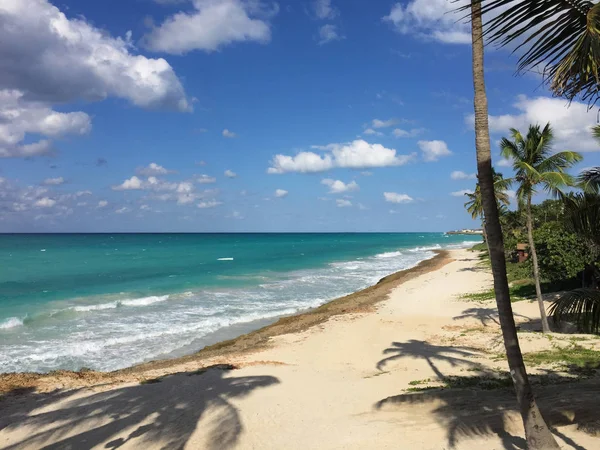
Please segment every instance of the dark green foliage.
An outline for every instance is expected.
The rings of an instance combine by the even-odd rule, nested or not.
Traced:
[[[566,230],[563,224],[559,222],[548,222],[543,224],[538,228],[534,230],[534,240],[538,255],[539,268],[542,279],[550,281],[555,281],[573,278],[578,276],[585,268],[587,264],[593,261],[594,255],[590,252],[589,248],[579,236]]]

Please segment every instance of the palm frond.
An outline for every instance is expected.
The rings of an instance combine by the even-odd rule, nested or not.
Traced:
[[[600,143],[600,125],[594,125],[596,126],[592,127],[592,134],[596,140]]]
[[[541,162],[538,166],[538,172],[546,172],[561,171],[566,169],[570,167],[574,164],[581,161],[583,158],[579,153],[571,151],[564,151],[555,154],[547,158]]]
[[[515,179],[513,178],[504,178],[501,173],[497,173],[498,176],[494,176],[494,187],[496,191],[505,191],[509,189],[515,181]]]
[[[600,290],[585,288],[580,288],[563,294],[557,299],[553,303],[550,307],[549,311],[556,323],[565,322],[575,322],[579,330],[586,333],[598,333],[600,330]]]
[[[506,138],[502,138],[500,143],[501,155],[506,159],[514,160],[518,160],[523,159],[521,152],[516,143],[511,141]]]
[[[574,177],[569,174],[565,172],[555,171],[557,172],[545,172],[541,173],[539,181],[543,186],[544,190],[548,192],[553,193],[556,191],[562,191],[563,188],[575,185],[575,181]]]
[[[532,184],[536,184],[540,179],[541,175],[535,167],[527,161],[521,160],[517,161],[515,160],[513,164],[513,168],[517,173],[517,178],[526,179]]]
[[[488,41],[499,46],[516,45],[515,53],[521,53],[517,71],[524,72],[539,66],[543,67],[544,78],[555,95],[565,97],[571,100],[578,95],[593,104],[598,100],[600,94],[599,81],[600,49],[600,6],[588,0],[473,0],[459,9],[465,12],[469,10],[472,2],[480,2],[485,21],[485,35]]]
[[[592,193],[596,194],[600,192],[600,167],[593,167],[595,168],[588,169],[582,172],[578,177],[578,181],[579,185],[584,192]]]
[[[581,236],[592,251],[596,254],[600,254],[600,196],[589,194],[571,194],[563,196],[563,200],[565,207],[565,223],[569,230]]]

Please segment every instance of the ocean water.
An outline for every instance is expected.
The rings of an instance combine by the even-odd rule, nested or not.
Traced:
[[[0,235],[0,372],[25,371],[45,372],[56,369],[77,370],[84,367],[100,370],[113,370],[149,360],[190,353],[212,343],[211,338],[255,321],[295,313],[373,284],[386,275],[408,268],[434,256],[433,249],[469,247],[480,240],[471,236],[448,236],[441,233],[380,233],[374,234],[102,234]]]

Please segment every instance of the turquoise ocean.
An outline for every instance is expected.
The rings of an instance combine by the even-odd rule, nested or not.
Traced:
[[[475,236],[446,235],[441,233],[312,234],[78,234],[0,235],[0,372],[27,371],[44,372],[56,369],[77,370],[84,367],[99,370],[114,370],[149,360],[189,354],[217,341],[265,324],[265,320],[307,309],[374,284],[383,277],[434,256],[434,249],[468,247],[481,240]]]

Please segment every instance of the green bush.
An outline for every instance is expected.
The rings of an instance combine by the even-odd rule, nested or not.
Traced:
[[[591,253],[588,248],[580,238],[576,235],[567,231],[559,222],[548,222],[541,225],[538,229],[534,230],[534,240],[537,252],[541,278],[546,280],[553,281],[569,279],[577,276],[593,258]]]

